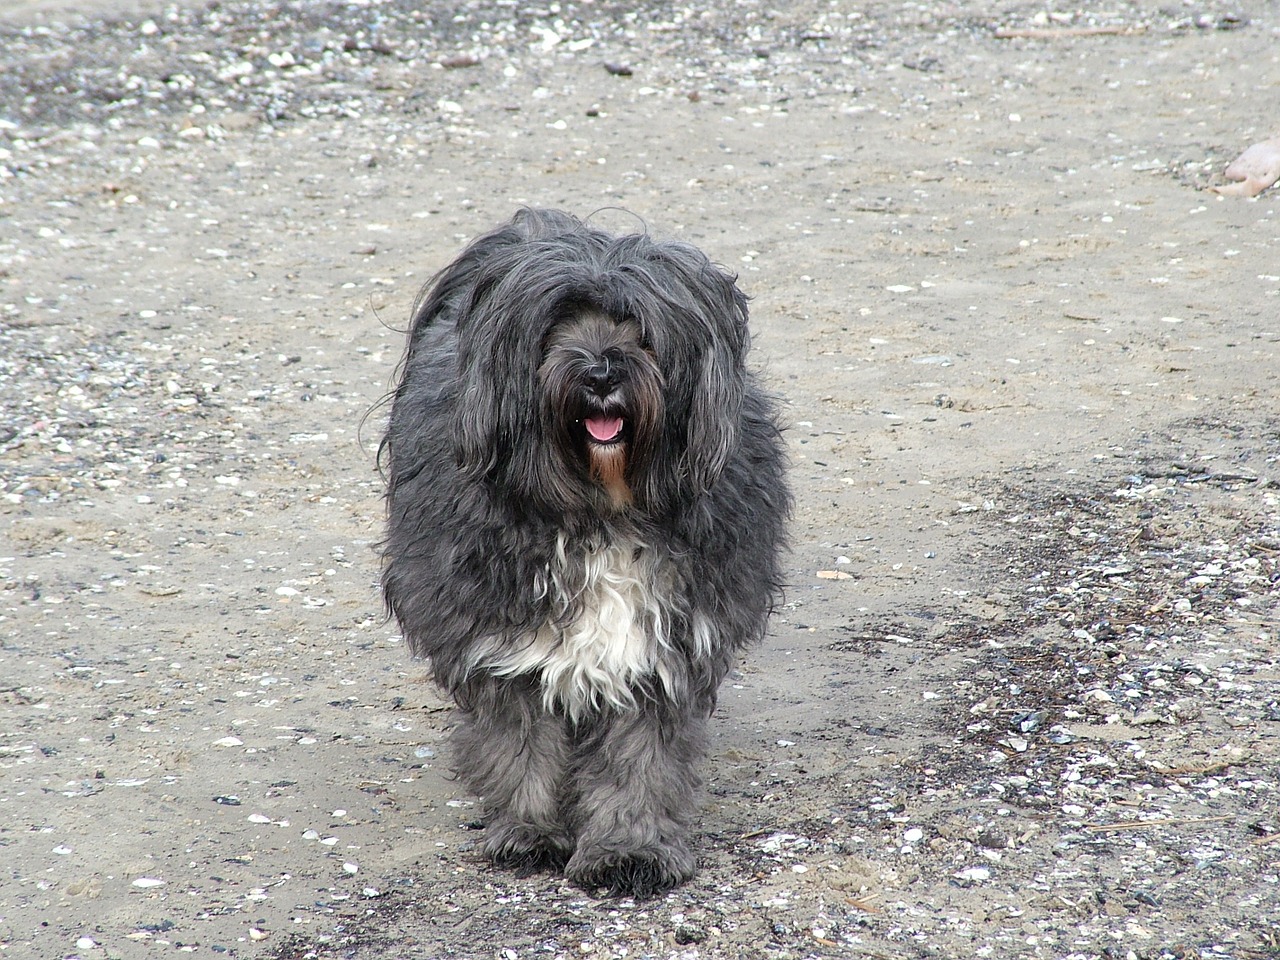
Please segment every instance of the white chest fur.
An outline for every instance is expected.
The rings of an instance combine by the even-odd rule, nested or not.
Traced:
[[[663,665],[662,652],[668,648],[672,581],[669,567],[632,543],[615,544],[569,558],[563,541],[559,541],[556,558],[546,567],[545,578],[534,587],[551,601],[552,618],[523,643],[483,656],[479,665],[501,676],[540,673],[544,702],[549,710],[558,704],[572,720],[603,706],[625,709],[635,705],[634,685],[643,677],[653,675],[670,690],[671,679]]]

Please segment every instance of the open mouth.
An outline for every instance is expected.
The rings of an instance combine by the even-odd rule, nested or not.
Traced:
[[[624,422],[622,417],[594,415],[584,418],[583,424],[591,440],[598,444],[609,444],[618,442],[622,439]]]

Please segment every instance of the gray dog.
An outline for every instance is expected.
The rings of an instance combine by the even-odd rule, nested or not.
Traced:
[[[426,288],[416,305],[381,457],[388,482],[388,529],[384,547],[383,594],[413,653],[429,659],[434,678],[454,697],[462,716],[453,737],[456,771],[486,805],[485,854],[497,864],[523,870],[558,869],[586,888],[647,898],[685,881],[696,872],[687,834],[697,811],[698,769],[719,685],[743,649],[760,638],[780,588],[779,553],[790,503],[775,409],[743,364],[748,342],[746,299],[731,277],[688,244],[604,233],[564,213],[527,209],[472,244]]]

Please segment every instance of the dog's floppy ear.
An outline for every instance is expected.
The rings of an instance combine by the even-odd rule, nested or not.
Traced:
[[[457,465],[471,478],[491,477],[500,470],[518,472],[527,465],[517,461],[532,454],[518,439],[527,435],[537,409],[534,384],[542,333],[547,317],[539,312],[555,291],[555,276],[547,276],[527,254],[531,242],[544,246],[560,235],[571,231],[578,222],[570,216],[554,211],[523,209],[507,223],[471,243],[458,258],[432,281],[415,309],[412,338],[416,341],[440,316],[452,317],[460,334],[455,359],[458,391],[453,436]]]
[[[698,387],[690,404],[684,459],[685,473],[695,490],[700,493],[705,492],[716,482],[737,445],[739,424],[744,387],[742,375],[721,345],[713,344],[703,358],[698,377]]]
[[[460,345],[454,358],[458,401],[453,405],[456,412],[453,434],[455,454],[459,467],[470,476],[477,477],[489,473],[496,464],[497,418],[495,409],[500,397],[493,387],[494,372],[488,356],[493,352],[492,334],[482,334],[476,313],[488,300],[498,276],[486,267],[502,246],[518,241],[499,230],[475,241],[452,263],[438,274],[423,291],[414,307],[406,366],[413,364],[420,343],[431,339],[436,323],[452,321],[460,328],[476,328],[475,336],[460,338]]]
[[[743,362],[748,345],[747,298],[738,288],[734,277],[713,263],[697,248],[679,241],[655,241],[643,234],[619,238],[610,251],[614,267],[612,291],[618,303],[607,305],[608,313],[636,318],[665,375],[668,449],[674,471],[666,474],[685,494],[702,495],[714,485],[737,447],[746,379]]]
[[[528,442],[537,416],[536,374],[544,318],[519,299],[520,274],[512,272],[488,284],[481,282],[475,286],[471,303],[458,322],[469,331],[460,339],[457,360],[459,392],[456,405],[455,448],[458,464],[465,474],[477,479],[505,472],[512,476],[524,475],[529,465],[523,461],[534,454]]]
[[[643,253],[653,290],[661,302],[647,305],[651,322],[648,331],[664,366],[670,373],[668,385],[679,392],[667,408],[677,419],[668,423],[669,429],[683,430],[683,447],[679,453],[679,478],[697,495],[713,487],[737,446],[746,382],[744,359],[749,342],[747,298],[737,287],[735,277],[712,263],[698,249],[682,242],[655,243]]]
[[[743,361],[747,346],[747,301],[730,276],[709,264],[702,275],[702,297],[705,313],[700,319],[707,325],[709,336],[699,344],[702,353],[692,374],[697,379],[689,407],[684,455],[684,473],[696,492],[705,492],[715,483],[737,446],[745,384]]]
[[[455,407],[454,445],[456,461],[463,473],[475,479],[491,475],[498,466],[501,434],[510,430],[500,416],[503,394],[498,388],[494,361],[498,352],[484,347],[493,347],[489,338],[472,341],[469,346],[460,347],[457,359],[459,395]]]

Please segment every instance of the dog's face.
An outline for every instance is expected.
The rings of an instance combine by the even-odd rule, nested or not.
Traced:
[[[588,311],[554,326],[547,337],[537,376],[541,398],[540,425],[568,469],[604,489],[613,508],[620,509],[634,502],[633,483],[651,466],[664,420],[663,379],[652,351],[643,342],[640,327],[632,321],[617,322],[597,311]]]
[[[577,223],[530,214],[476,241],[438,278],[419,308],[414,330],[428,337],[437,323],[453,323],[452,439],[463,478],[483,483],[499,500],[558,519],[631,510],[655,517],[686,508],[715,484],[737,446],[746,378],[743,363],[748,343],[746,299],[729,276],[693,247],[636,235],[615,237]]]

